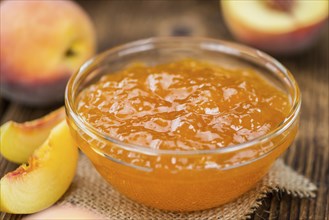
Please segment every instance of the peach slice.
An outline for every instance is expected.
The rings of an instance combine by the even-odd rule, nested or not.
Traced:
[[[13,162],[18,163],[25,163],[32,154],[34,150],[40,146],[47,138],[52,128],[65,119],[65,111],[63,107],[39,119],[33,121],[22,123],[18,123],[10,121],[1,126],[0,131],[0,151],[3,156],[7,159]]]
[[[14,171],[7,174],[0,180],[1,195],[0,198],[0,210],[4,212],[20,214],[24,214],[33,213],[47,208],[56,202],[65,192],[68,188],[74,176],[78,159],[78,150],[74,143],[65,120],[51,130],[51,132],[48,138],[33,154],[29,159],[27,164],[22,165]]]

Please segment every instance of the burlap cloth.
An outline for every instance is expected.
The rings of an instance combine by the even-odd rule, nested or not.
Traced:
[[[79,161],[77,174],[69,190],[58,204],[72,205],[84,208],[98,214],[99,219],[191,219],[221,219],[226,220],[237,219],[247,219],[261,204],[261,199],[265,197],[270,192],[282,190],[295,196],[304,197],[315,197],[316,186],[306,178],[285,165],[280,158],[271,169],[267,176],[264,177],[253,190],[249,191],[233,202],[224,205],[217,208],[201,211],[187,213],[169,212],[153,209],[136,203],[128,199],[121,195],[116,191],[104,180],[100,176],[85,156],[81,155]]]

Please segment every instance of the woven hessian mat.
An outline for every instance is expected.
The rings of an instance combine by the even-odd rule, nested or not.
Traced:
[[[225,220],[238,219],[248,219],[250,216],[262,203],[261,199],[267,196],[268,193],[275,191],[284,191],[294,196],[305,197],[315,197],[316,186],[306,178],[285,165],[281,159],[277,161],[266,176],[257,184],[256,188],[246,193],[234,201],[219,207],[207,210],[185,213],[163,211],[147,207],[134,202],[121,195],[115,190],[100,176],[86,157],[81,155],[79,161],[77,173],[75,178],[69,190],[58,204],[81,207],[96,213],[102,219],[139,219],[143,220],[148,219],[202,219],[221,219]]]

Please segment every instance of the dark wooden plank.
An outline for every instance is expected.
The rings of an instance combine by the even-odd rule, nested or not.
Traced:
[[[261,220],[268,219],[270,216],[270,212],[268,210],[270,209],[271,205],[271,199],[273,196],[273,194],[269,193],[267,199],[263,201],[262,205],[256,210],[253,216],[253,219],[256,220]]]
[[[287,66],[291,65],[297,79],[302,89],[303,95],[303,102],[300,133],[297,142],[298,151],[295,154],[290,151],[286,152],[290,159],[293,154],[297,160],[297,164],[286,158],[286,163],[290,165],[303,174],[308,177],[317,184],[319,188],[316,199],[312,200],[302,200],[299,209],[299,218],[304,219],[308,218],[313,219],[323,219],[327,215],[323,209],[328,206],[328,202],[323,200],[328,194],[328,183],[324,183],[324,178],[328,178],[324,172],[328,169],[328,81],[328,53],[326,49],[328,46],[328,30],[321,42],[313,50],[303,55],[306,57],[293,60],[287,60]],[[289,203],[284,198],[280,204]],[[292,61],[296,61],[297,65],[293,65]],[[289,213],[293,213],[292,209]],[[327,45],[326,47],[322,45]]]
[[[0,119],[1,119],[4,113],[9,105],[9,101],[1,97],[1,92],[0,94]]]
[[[251,218],[256,219],[329,219],[329,140],[328,130],[329,123],[328,112],[329,106],[328,102],[329,94],[328,52],[329,26],[313,49],[294,57],[277,57],[294,74],[301,88],[303,99],[300,130],[294,145],[285,153],[284,158],[286,163],[300,173],[311,179],[319,188],[316,199],[299,199],[281,192],[271,194],[263,200],[263,204]],[[122,1],[117,0],[107,1],[94,1],[84,0],[79,2],[88,12],[95,23],[99,45],[98,51],[102,51],[115,45],[142,38],[156,36],[181,35],[202,36],[233,40],[224,24],[217,0],[204,1],[200,0],[185,0],[169,1],[165,0],[145,1],[126,0]],[[1,124],[9,120],[23,121],[34,119],[55,108],[40,109],[30,108],[11,103],[0,99],[0,108]],[[14,169],[15,165],[9,163],[0,157],[0,172],[1,176],[9,170]],[[0,219],[20,219],[20,215],[5,215],[1,213]]]

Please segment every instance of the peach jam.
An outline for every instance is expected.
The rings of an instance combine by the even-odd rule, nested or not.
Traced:
[[[246,142],[266,133],[279,125],[287,114],[290,107],[287,95],[267,82],[252,70],[230,70],[192,60],[184,60],[184,61],[149,67],[142,65],[134,65],[118,73],[106,75],[98,82],[92,85],[81,94],[78,110],[85,120],[101,131],[106,133],[110,136],[121,141],[157,149],[192,150],[215,149]]]
[[[273,162],[288,146],[292,141],[297,129],[282,134],[276,139],[257,144],[247,149],[210,154],[203,153],[207,150],[224,149],[253,140],[277,128],[289,113],[291,105],[287,95],[251,68],[230,69],[201,61],[186,59],[180,61],[152,66],[137,63],[117,72],[105,75],[98,81],[84,89],[78,97],[77,112],[83,120],[108,137],[111,142],[94,139],[82,134],[78,145],[89,157],[103,177],[125,195],[138,202],[161,209],[187,211],[210,208],[230,201],[249,189],[263,176]],[[133,147],[154,150],[144,154]],[[167,150],[170,154],[155,154],[156,150]],[[132,149],[122,148],[121,145],[128,144]],[[184,154],[184,152],[195,152],[195,154]]]

